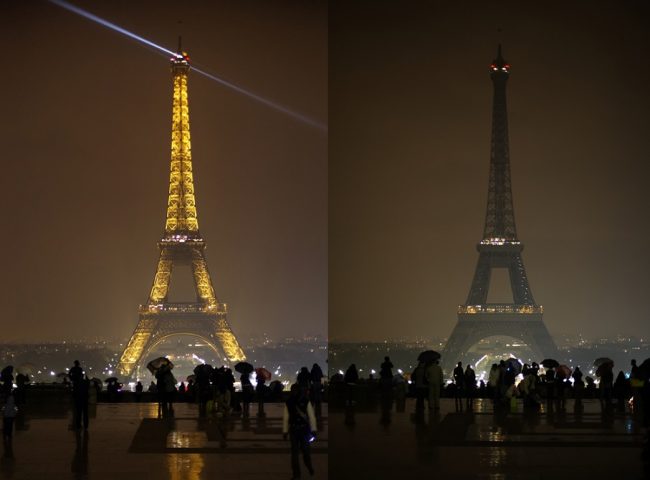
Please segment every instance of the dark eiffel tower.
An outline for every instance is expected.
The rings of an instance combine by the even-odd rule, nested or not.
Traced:
[[[557,357],[557,349],[543,322],[543,308],[534,301],[522,259],[523,244],[517,239],[511,187],[506,96],[506,86],[509,75],[510,65],[503,59],[499,45],[497,57],[491,65],[491,77],[494,87],[491,151],[487,210],[483,238],[477,246],[479,257],[472,284],[465,304],[458,307],[458,321],[445,347],[443,357],[443,367],[449,373],[457,361],[467,361],[467,351],[481,340],[491,336],[507,336],[519,339],[529,347],[538,362],[545,357]],[[487,303],[492,270],[497,268],[508,269],[513,303]]]

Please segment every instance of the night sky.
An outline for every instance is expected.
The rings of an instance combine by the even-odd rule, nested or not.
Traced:
[[[172,86],[168,59],[126,37],[44,1],[4,0],[0,5],[0,43],[3,47],[3,72],[0,81],[4,98],[0,123],[4,225],[1,239],[4,256],[1,285],[3,311],[0,320],[1,340],[39,341],[102,337],[127,338],[136,326],[138,305],[147,301],[159,253],[156,243],[163,234],[169,171]],[[207,259],[218,299],[229,304],[229,320],[236,335],[266,332],[276,338],[287,335],[327,334],[327,133],[299,122],[191,72],[189,83],[190,121],[199,225],[207,244]],[[113,0],[76,3],[97,15],[175,51],[178,33],[183,34],[183,45],[196,65],[325,124],[327,120],[327,10],[325,2],[210,2],[174,2]]]
[[[535,301],[545,307],[544,321],[553,335],[581,333],[588,337],[622,334],[649,335],[650,219],[648,212],[650,145],[650,10],[647,2],[461,2],[399,2],[371,0],[330,4],[329,30],[330,52],[329,260],[330,340],[380,340],[401,337],[447,337],[456,323],[456,306],[465,302],[478,258],[475,246],[482,237],[487,196],[492,98],[489,67],[500,41],[511,69],[508,91],[510,149],[515,215],[519,238],[525,245],[523,256]],[[495,286],[495,299],[502,298],[503,290]]]

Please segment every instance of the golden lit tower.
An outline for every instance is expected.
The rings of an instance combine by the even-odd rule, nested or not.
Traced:
[[[173,88],[171,156],[168,199],[164,235],[158,244],[160,255],[152,287],[147,303],[139,307],[139,322],[120,358],[118,369],[119,375],[132,376],[151,351],[168,336],[186,334],[199,336],[225,360],[232,362],[244,360],[245,356],[226,319],[226,305],[217,301],[205,257],[205,243],[199,232],[193,180],[187,83],[190,67],[188,55],[180,49],[180,40],[178,53],[171,60]],[[195,302],[168,303],[168,294],[174,265],[191,265],[196,293]]]

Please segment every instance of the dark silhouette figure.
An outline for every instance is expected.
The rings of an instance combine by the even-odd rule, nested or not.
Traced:
[[[306,395],[310,387],[311,379],[311,375],[308,368],[303,366],[300,370],[298,374],[296,379],[298,386],[302,389]]]
[[[356,384],[358,383],[359,379],[358,373],[355,364],[351,364],[346,371],[344,377],[344,382],[346,385],[346,405],[353,405],[355,401],[355,394]]]
[[[454,391],[455,407],[456,411],[463,411],[463,397],[465,385],[465,376],[464,371],[462,366],[462,362],[458,362],[457,366],[454,368],[453,373],[454,384],[455,386]]]
[[[87,376],[85,376],[77,383],[77,387],[73,390],[74,408],[74,428],[77,430],[81,429],[83,422],[83,427],[87,430],[89,426],[89,418],[88,411],[90,382]]]
[[[72,384],[73,390],[74,391],[76,387],[80,384],[83,379],[84,373],[79,361],[75,360],[73,365],[70,369],[68,373],[68,377],[69,377]]]
[[[585,410],[582,401],[584,394],[584,383],[582,379],[583,375],[579,367],[576,367],[572,373],[572,377],[574,381],[573,385],[574,397],[574,413],[581,413]]]
[[[294,384],[291,388],[290,395],[285,404],[283,420],[283,436],[285,439],[289,438],[291,445],[291,456],[292,478],[299,479],[301,474],[299,456],[302,453],[304,465],[312,476],[314,473],[310,452],[310,443],[315,439],[316,423],[315,415],[311,403],[298,384]]]
[[[613,370],[612,371],[613,365],[601,369],[600,382],[599,386],[600,390],[600,396],[601,408],[602,412],[606,413],[610,413],[612,409],[613,383],[614,379]]]
[[[140,402],[141,400],[142,395],[143,391],[143,386],[141,382],[142,381],[138,381],[135,388],[135,394],[136,402]]]
[[[243,418],[248,418],[250,415],[250,404],[253,400],[253,394],[254,392],[252,384],[250,380],[250,373],[243,373],[240,377],[242,391],[243,413]]]
[[[467,365],[464,375],[464,382],[466,394],[467,402],[467,410],[473,410],[473,405],[476,387],[476,375],[471,365]]]
[[[311,401],[314,407],[315,413],[317,418],[320,418],[322,413],[322,389],[323,391],[322,379],[324,376],[322,370],[318,364],[314,363],[310,372],[311,390],[310,388]]]
[[[3,420],[3,440],[6,442],[11,442],[12,438],[13,430],[13,426],[16,416],[18,409],[16,406],[15,399],[13,392],[9,391],[5,397],[5,401],[2,408]]]
[[[625,404],[626,398],[629,398],[631,391],[630,385],[628,380],[627,380],[623,371],[619,371],[613,386],[613,395],[616,399],[616,411],[619,413],[625,413]]]
[[[411,377],[414,387],[416,399],[416,414],[424,412],[424,400],[428,394],[428,383],[426,379],[425,370],[426,367],[424,362],[419,362],[418,366],[414,370],[411,375]]]
[[[257,378],[256,392],[258,404],[258,408],[257,417],[265,417],[266,415],[264,409],[264,402],[266,394],[267,388],[265,384],[265,379],[258,375]]]

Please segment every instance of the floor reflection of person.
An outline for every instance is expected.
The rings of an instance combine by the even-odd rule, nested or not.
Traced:
[[[88,472],[88,444],[89,436],[87,431],[83,435],[77,430],[76,436],[75,450],[71,466],[71,472],[75,474],[75,478],[87,478],[86,476]]]
[[[283,436],[285,439],[289,438],[291,445],[291,456],[292,478],[296,479],[300,479],[300,463],[299,458],[301,452],[302,454],[304,463],[310,475],[314,475],[314,471],[311,459],[310,444],[315,437],[315,432],[317,429],[316,419],[312,405],[307,396],[297,384],[293,384],[290,391],[290,395],[285,404],[283,419]]]

